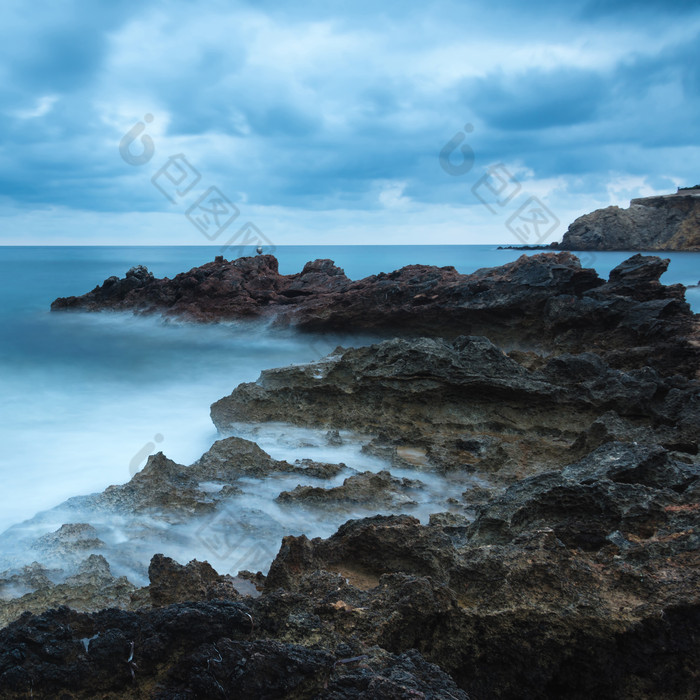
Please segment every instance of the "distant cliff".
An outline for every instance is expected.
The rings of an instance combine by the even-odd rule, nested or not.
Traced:
[[[627,209],[612,206],[597,210],[576,219],[569,227],[560,244],[552,244],[553,248],[563,250],[700,251],[700,184],[694,187],[679,189],[677,193],[665,195],[633,199]]]

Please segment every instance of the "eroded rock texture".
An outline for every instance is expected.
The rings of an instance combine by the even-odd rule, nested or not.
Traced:
[[[266,578],[261,576],[262,596],[242,598],[206,565],[194,561],[184,568],[159,555],[151,565],[150,608],[134,612],[110,610],[81,614],[62,608],[37,616],[27,614],[0,632],[0,682],[8,697],[21,697],[31,689],[40,696],[91,697],[445,698],[686,698],[695,695],[700,651],[700,563],[696,528],[700,502],[700,469],[659,448],[617,442],[608,444],[562,470],[540,474],[518,482],[480,509],[472,525],[459,528],[450,517],[437,517],[427,526],[410,516],[379,516],[347,522],[328,540],[287,536]]]
[[[687,251],[700,251],[700,187],[682,189],[674,194],[632,199],[628,208],[612,206],[596,210],[577,219],[570,225],[561,242],[552,246],[562,250]]]

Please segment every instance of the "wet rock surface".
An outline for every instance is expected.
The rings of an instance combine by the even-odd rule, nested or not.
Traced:
[[[418,504],[411,496],[411,491],[423,487],[420,481],[394,477],[387,471],[366,472],[346,478],[342,485],[328,489],[314,486],[297,486],[293,491],[284,491],[275,499],[281,503],[295,503],[315,507],[330,507],[336,509],[344,507],[351,509],[360,505],[381,508],[409,508]]]
[[[77,572],[60,583],[55,584],[51,579],[62,572],[46,569],[36,564],[24,567],[18,573],[6,572],[0,575],[0,596],[4,593],[9,596],[7,600],[0,600],[0,627],[18,618],[24,611],[41,612],[49,608],[67,605],[80,611],[95,611],[110,606],[127,607],[130,603],[132,594],[137,588],[124,577],[116,577],[112,575],[109,564],[102,555],[90,554],[78,567]]]
[[[411,516],[377,516],[348,522],[329,538],[286,537],[257,597],[241,597],[205,563],[192,562],[184,568],[162,556],[153,557],[149,590],[131,596],[134,603],[148,595],[150,608],[79,613],[62,608],[36,616],[27,614],[0,632],[0,682],[10,698],[29,692],[75,698],[95,697],[97,691],[127,697],[434,698],[693,697],[700,649],[700,563],[696,533],[700,476],[698,466],[676,460],[666,449],[612,442],[562,470],[522,480],[482,507],[471,526],[443,514],[426,526]]]
[[[449,267],[410,266],[351,282],[329,259],[309,262],[300,274],[279,275],[277,259],[269,255],[208,263],[171,279],[154,279],[143,271],[130,271],[124,279],[111,278],[84,296],[56,299],[51,306],[54,311],[76,309],[92,311],[105,309],[156,312],[198,321],[210,321],[265,317],[306,330],[437,336],[483,335],[501,346],[561,352],[579,352],[592,349],[610,355],[619,367],[658,366],[667,372],[696,372],[699,348],[688,340],[698,334],[698,322],[685,301],[682,285],[664,286],[657,279],[669,263],[653,257],[637,256],[632,264],[622,263],[606,282],[592,269],[582,269],[577,257],[564,252],[521,257],[514,262],[464,275]]]
[[[626,372],[611,368],[595,353],[544,358],[534,370],[510,356],[484,337],[463,337],[452,341],[430,338],[413,340],[395,339],[359,349],[339,350],[316,363],[263,371],[257,382],[239,385],[231,395],[213,404],[210,415],[221,431],[237,420],[278,421],[332,428],[352,428],[379,436],[366,449],[390,457],[394,464],[407,467],[480,472],[505,481],[564,464],[607,441],[631,438],[646,444],[659,443],[689,455],[697,455],[700,418],[700,384],[680,377],[664,377],[651,368]]]
[[[253,442],[236,437],[230,437],[218,441],[198,460],[190,466],[178,464],[169,459],[161,452],[149,457],[145,466],[127,484],[111,486],[99,494],[71,499],[70,504],[99,510],[132,513],[161,510],[165,517],[211,513],[219,503],[232,496],[241,493],[238,483],[241,479],[264,478],[285,474],[295,474],[324,479],[331,478],[345,469],[345,465],[320,463],[312,460],[301,460],[294,464],[272,458]]]
[[[224,437],[190,467],[156,454],[130,482],[63,505],[76,518],[30,541],[39,562],[0,574],[4,629],[0,629],[0,696],[80,698],[462,698],[696,698],[700,658],[700,395],[694,316],[688,311],[681,286],[665,287],[657,281],[669,262],[637,255],[615,268],[606,282],[566,253],[526,257],[502,267],[461,275],[451,268],[415,266],[353,283],[330,261],[310,262],[299,275],[280,276],[272,256],[213,262],[170,280],[156,280],[143,268],[110,280],[83,298],[56,301],[55,308],[150,310],[204,320],[266,316],[307,329],[398,329],[402,336],[357,349],[339,349],[317,362],[264,371],[257,382],[243,384],[212,406],[212,419]],[[266,532],[276,536],[269,568],[227,572],[205,561],[149,551],[148,584],[138,588],[113,574],[100,552],[116,552],[113,535],[96,521],[77,517],[83,511],[130,523],[125,549],[149,550],[144,533],[155,527],[177,539],[192,522],[211,551],[253,548]],[[234,433],[253,423],[262,441],[266,424],[318,432],[313,454],[293,463],[277,459]],[[357,434],[363,434],[362,463],[324,461],[333,449],[347,449]],[[301,512],[305,528],[290,531],[280,513]],[[342,523],[316,537],[307,529],[339,515]],[[58,568],[67,561],[81,568],[68,574]]]

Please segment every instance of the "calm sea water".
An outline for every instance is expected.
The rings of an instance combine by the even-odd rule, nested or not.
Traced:
[[[218,438],[209,418],[209,404],[230,392],[239,382],[255,380],[262,369],[316,359],[340,342],[344,344],[369,342],[369,338],[311,338],[254,324],[194,326],[122,314],[49,314],[49,305],[55,297],[84,293],[111,275],[122,275],[133,265],[144,264],[157,276],[170,276],[213,259],[217,247],[0,247],[0,398],[0,447],[0,531],[72,496],[101,490],[110,484],[127,482],[133,470],[142,466],[148,454],[161,449],[171,458],[189,465]],[[415,263],[454,266],[463,273],[511,261],[522,253],[483,246],[289,246],[276,248],[282,274],[298,272],[308,260],[331,257],[353,279]],[[662,281],[696,285],[700,276],[700,254],[671,254],[672,264]],[[605,275],[629,253],[584,254],[584,263]],[[687,292],[693,309],[700,312],[700,289]]]

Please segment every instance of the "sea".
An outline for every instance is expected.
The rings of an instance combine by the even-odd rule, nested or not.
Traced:
[[[254,381],[263,369],[316,360],[339,344],[345,347],[371,342],[371,338],[360,336],[310,336],[260,323],[228,323],[196,325],[123,313],[49,313],[54,298],[85,293],[112,275],[122,276],[133,265],[145,265],[156,277],[171,276],[214,259],[219,248],[206,246],[142,247],[0,247],[0,480],[0,533],[74,496],[101,491],[111,484],[125,483],[144,465],[149,454],[160,451],[181,464],[191,464],[219,438],[208,414],[211,403],[231,392],[239,383]],[[500,250],[494,245],[444,246],[278,246],[274,251],[282,274],[298,273],[309,259],[330,258],[353,280],[411,264],[450,265],[463,273],[503,264],[536,251]],[[661,281],[697,286],[700,276],[700,253],[669,253],[671,264]],[[633,253],[617,252],[580,253],[583,263],[604,275]],[[276,459],[300,457],[299,444],[260,435],[264,447]],[[700,313],[700,288],[688,289],[687,299],[695,311]]]

